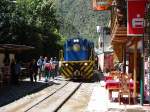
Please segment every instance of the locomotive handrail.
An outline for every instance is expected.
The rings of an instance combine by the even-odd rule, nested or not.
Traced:
[[[63,50],[60,50],[59,53],[59,57],[60,61],[64,61],[63,52]]]
[[[91,49],[91,54],[89,60],[93,60],[93,49]]]

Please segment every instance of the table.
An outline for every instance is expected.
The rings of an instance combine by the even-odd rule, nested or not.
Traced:
[[[109,98],[111,101],[112,97],[112,93],[113,91],[117,91],[118,92],[120,88],[120,81],[118,80],[106,80],[105,84],[106,82],[105,87],[107,90],[108,88],[109,94]],[[131,84],[129,86],[131,91],[132,92],[134,88],[134,81],[130,81],[129,83]],[[139,83],[137,83],[137,87],[139,88]]]
[[[105,76],[105,81],[109,80],[113,80],[113,76]]]

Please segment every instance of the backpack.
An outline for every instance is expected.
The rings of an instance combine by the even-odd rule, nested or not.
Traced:
[[[50,71],[52,68],[51,69],[51,64],[50,63],[46,63],[45,65],[45,69],[46,71]]]

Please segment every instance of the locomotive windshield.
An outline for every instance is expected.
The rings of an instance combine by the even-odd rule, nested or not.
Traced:
[[[89,58],[90,52],[92,47],[91,46],[91,42],[86,39],[80,38],[70,38],[72,39],[68,39],[64,45],[64,60],[67,61],[81,61],[88,60]]]

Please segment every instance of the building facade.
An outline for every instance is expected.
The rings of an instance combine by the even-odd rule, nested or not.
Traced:
[[[113,0],[112,4],[111,23],[111,43],[113,47],[114,51],[114,61],[116,62],[123,63],[123,72],[132,74],[132,77],[134,81],[134,90],[133,95],[135,100],[139,95],[140,98],[141,96],[141,102],[143,103],[145,92],[146,92],[145,85],[149,83],[149,75],[145,75],[145,63],[148,62],[149,58],[149,36],[150,38],[149,30],[150,32],[149,23],[149,11],[149,1],[147,0]],[[143,12],[139,17],[140,10],[139,12],[132,6],[136,5],[135,7],[140,9],[143,8]],[[132,17],[131,19],[131,12],[137,12],[137,17]],[[140,86],[138,89],[136,82],[140,82]],[[149,67],[148,63],[147,65],[147,69]],[[138,8],[137,4],[140,4]],[[143,14],[144,16],[145,17],[140,16]],[[140,94],[138,95],[138,94],[140,90]],[[130,22],[130,18],[131,20],[131,25]],[[143,30],[143,33],[140,32]],[[141,4],[143,4],[143,7],[142,6]],[[145,23],[143,22],[146,21]],[[141,35],[138,34],[140,33]],[[146,83],[144,82],[147,81]]]

